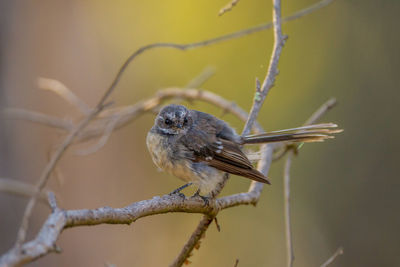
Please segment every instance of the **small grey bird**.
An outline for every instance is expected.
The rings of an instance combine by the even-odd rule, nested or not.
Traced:
[[[228,173],[244,177],[263,183],[270,184],[268,178],[253,167],[250,161],[240,147],[245,144],[253,144],[288,141],[295,142],[315,142],[334,137],[327,134],[340,132],[342,130],[328,129],[338,127],[332,123],[319,124],[248,136],[240,136],[225,122],[209,114],[194,110],[189,110],[185,106],[171,104],[162,108],[155,120],[155,124],[148,133],[146,142],[154,163],[161,169],[189,183],[174,191],[175,194],[192,183],[198,187],[196,194],[205,197],[209,197],[211,193],[223,179],[224,174]]]

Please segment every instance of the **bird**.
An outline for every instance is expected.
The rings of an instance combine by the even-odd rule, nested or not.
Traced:
[[[208,113],[189,109],[182,105],[170,104],[163,107],[156,116],[154,124],[147,134],[146,143],[152,159],[158,168],[179,178],[188,183],[175,190],[170,194],[180,194],[180,191],[190,185],[194,185],[198,188],[194,196],[201,196],[205,201],[212,196],[212,191],[223,181],[225,173],[233,174],[266,184],[270,184],[269,179],[255,168],[242,149],[243,144],[258,144],[287,141],[294,142],[316,142],[331,138],[333,133],[337,133],[341,131],[336,129],[337,125],[332,123],[324,123],[305,126],[289,129],[244,136],[239,135],[228,123]]]

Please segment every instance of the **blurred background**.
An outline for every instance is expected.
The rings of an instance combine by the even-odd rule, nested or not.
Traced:
[[[279,64],[280,73],[259,117],[260,123],[269,130],[299,126],[324,102],[334,95],[340,104],[325,116],[323,122],[337,122],[345,131],[334,140],[318,144],[306,144],[292,165],[292,218],[295,255],[295,266],[319,266],[341,245],[346,252],[330,266],[400,266],[399,227],[400,223],[398,161],[400,128],[398,123],[400,88],[399,26],[400,0],[337,0],[333,4],[299,20],[284,24],[283,31],[289,36]],[[134,1],[75,1],[21,1],[1,0],[0,8],[0,106],[28,109],[76,121],[82,117],[75,109],[51,92],[38,90],[36,82],[38,76],[60,80],[92,107],[97,102],[128,55],[144,44],[162,41],[184,43],[198,41],[270,21],[272,16],[271,1],[240,1],[235,9],[221,17],[216,16],[228,0],[206,1]],[[102,206],[121,207],[133,202],[168,193],[183,183],[177,179],[156,170],[147,151],[144,137],[153,124],[154,115],[148,114],[114,133],[105,147],[95,154],[83,157],[76,155],[75,151],[88,145],[74,146],[64,155],[48,185],[56,194],[63,209],[95,208]],[[264,79],[273,43],[273,31],[265,31],[238,39],[185,52],[168,49],[153,50],[139,57],[128,69],[112,97],[116,106],[131,104],[154,95],[157,90],[171,86],[183,86],[209,66],[217,71],[202,87],[223,96],[247,110],[251,107],[256,77]],[[63,250],[62,254],[51,254],[28,266],[103,266],[107,262],[122,266],[166,266],[174,259],[198,223],[201,215],[175,213],[144,218],[130,225],[105,225],[67,229],[57,243]],[[233,266],[237,258],[240,266],[284,266],[286,261],[284,231],[282,183],[283,160],[273,164],[269,176],[273,184],[265,188],[257,207],[244,206],[222,211],[218,217],[222,230],[217,232],[215,225],[211,226],[201,246],[190,259],[192,266]],[[44,126],[0,117],[0,177],[7,177],[34,184],[48,160],[49,154],[64,136],[61,132]],[[6,252],[13,244],[27,200],[21,197],[0,193],[0,254]],[[39,203],[32,220],[29,239],[35,235],[49,212],[45,205]],[[249,180],[232,176],[222,195],[248,190]],[[285,16],[316,2],[312,0],[283,1],[282,11]],[[222,111],[205,103],[195,103],[194,108],[220,116]],[[230,114],[222,117],[240,130],[244,124]]]

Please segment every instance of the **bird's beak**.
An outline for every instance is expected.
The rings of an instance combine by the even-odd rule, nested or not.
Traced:
[[[176,127],[181,129],[183,126],[183,124],[177,124]]]

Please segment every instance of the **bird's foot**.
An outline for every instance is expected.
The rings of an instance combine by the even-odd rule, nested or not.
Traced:
[[[181,191],[187,187],[191,185],[192,185],[192,183],[188,183],[176,189],[170,193],[169,194],[170,196],[175,195],[177,195],[184,199],[187,197],[182,193],[179,192]]]
[[[210,197],[208,197],[200,195],[200,190],[197,190],[193,196],[190,197],[193,198],[201,198],[203,200],[204,204],[204,206],[208,206],[209,204]]]

